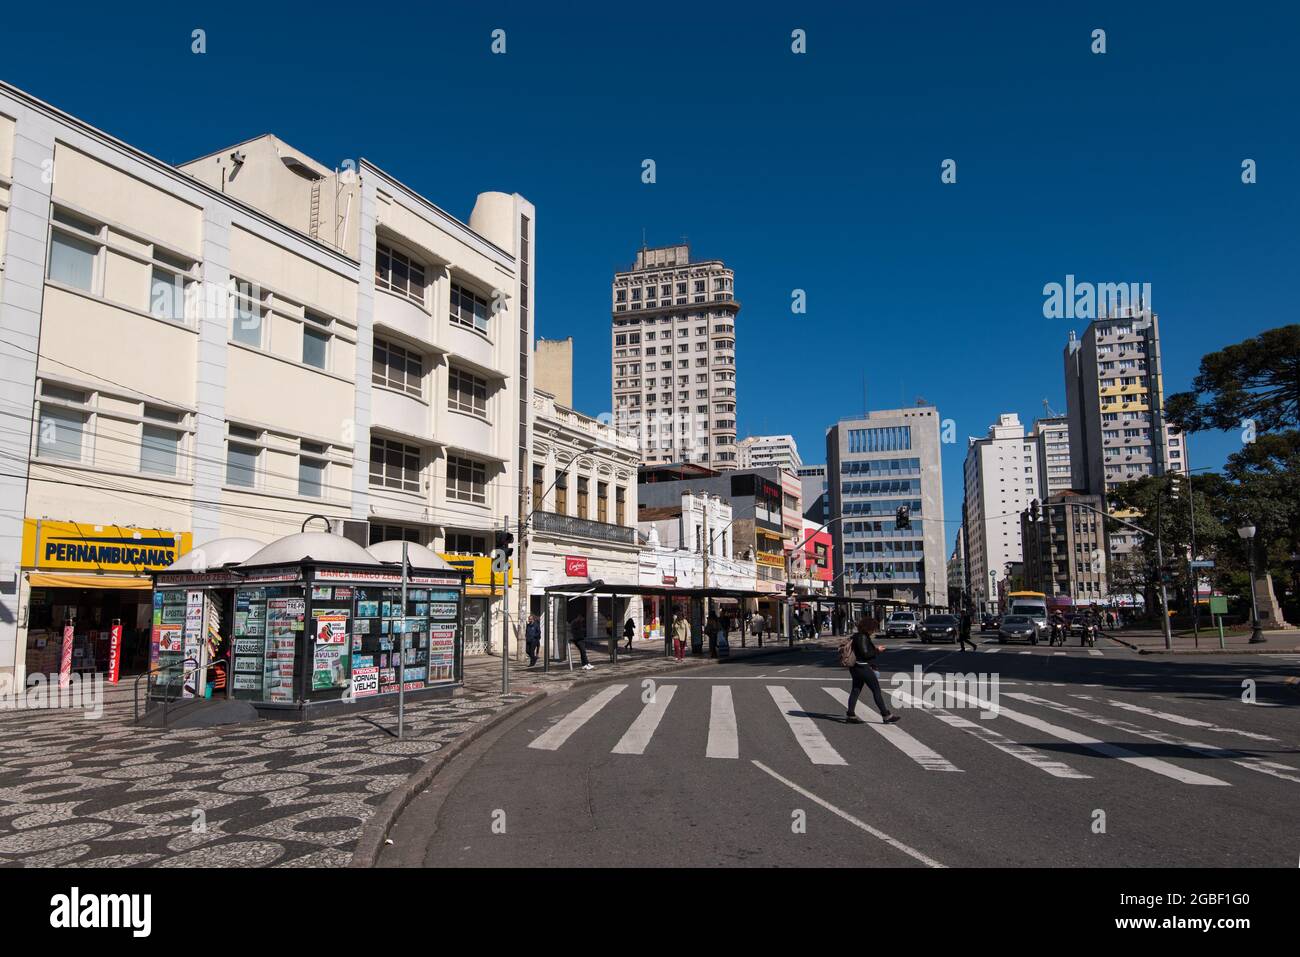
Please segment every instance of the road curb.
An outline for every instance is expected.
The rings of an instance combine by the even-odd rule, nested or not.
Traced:
[[[1171,656],[1186,655],[1288,655],[1300,653],[1300,646],[1293,648],[1271,648],[1263,649],[1237,648],[1175,649],[1153,648],[1138,648],[1138,653],[1142,655],[1166,655]]]
[[[440,749],[420,768],[411,774],[403,784],[393,791],[364,826],[352,853],[348,868],[374,868],[391,828],[402,812],[419,793],[423,791],[448,762],[486,732],[519,713],[540,704],[550,694],[548,690],[543,689],[532,693],[527,698],[509,705]]]

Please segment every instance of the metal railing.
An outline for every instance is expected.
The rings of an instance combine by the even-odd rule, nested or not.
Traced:
[[[545,532],[621,544],[635,544],[635,531],[632,527],[618,525],[546,511],[536,511],[533,516],[533,527],[535,532]]]
[[[194,657],[181,660],[179,669],[171,666],[152,668],[136,677],[134,689],[134,720],[138,723],[141,717],[139,707],[139,689],[141,681],[150,679],[156,675],[163,674],[168,675],[161,684],[147,684],[145,703],[145,714],[149,714],[149,701],[161,700],[163,710],[161,725],[165,727],[170,703],[183,691],[185,679],[211,666],[200,666]],[[171,690],[175,683],[173,676],[179,678],[178,694],[172,694]],[[195,666],[185,671],[183,666],[192,662]],[[161,685],[163,692],[160,696],[154,694]]]

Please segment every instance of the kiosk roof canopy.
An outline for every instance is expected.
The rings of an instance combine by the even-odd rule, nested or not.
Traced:
[[[407,546],[409,564],[414,568],[450,571],[457,571],[457,569],[426,546],[411,542],[404,543],[400,540],[389,540],[372,545],[367,550],[372,556],[382,562],[400,565],[402,558],[403,544]]]
[[[209,569],[219,569],[227,565],[238,564],[245,561],[264,547],[265,543],[249,538],[233,537],[215,539],[203,545],[194,548],[168,567],[166,571],[205,571]]]
[[[244,566],[297,564],[307,561],[378,566],[381,562],[361,546],[344,537],[327,532],[309,531],[286,536],[262,548],[243,562]]]

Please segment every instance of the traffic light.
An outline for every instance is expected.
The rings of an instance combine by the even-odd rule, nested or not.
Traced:
[[[787,582],[785,588],[785,594],[787,598],[792,598],[794,594],[794,582]]]
[[[1040,504],[1039,499],[1035,498],[1031,500],[1030,507],[1030,521],[1035,524],[1039,522],[1040,514]]]
[[[898,506],[896,513],[896,529],[911,529],[910,516],[910,507],[906,505]]]
[[[502,551],[507,561],[513,556],[513,549],[514,535],[507,531],[499,530],[495,532],[495,548]]]
[[[1182,489],[1182,476],[1178,474],[1170,474],[1168,477],[1168,489],[1170,497],[1173,501],[1179,499]]]

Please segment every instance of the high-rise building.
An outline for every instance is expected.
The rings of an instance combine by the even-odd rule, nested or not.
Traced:
[[[1037,460],[1039,486],[1037,496],[1044,501],[1050,496],[1074,489],[1070,452],[1068,419],[1063,415],[1035,420],[1031,434],[1034,441]]]
[[[772,435],[770,436],[751,436],[741,440],[737,446],[739,468],[756,468],[774,466],[796,473],[802,464],[794,437],[790,435]]]
[[[801,466],[796,471],[802,486],[802,499],[805,518],[819,527],[829,522],[830,516],[826,466],[822,465]]]
[[[1052,495],[1040,503],[1038,510],[1025,509],[1019,517],[1023,547],[1024,587],[1054,597],[1070,598],[1076,605],[1102,601],[1108,595],[1105,519],[1097,513],[1105,507],[1101,496],[1066,491]]]
[[[999,415],[999,421],[990,427],[986,438],[970,439],[964,466],[965,531],[968,566],[966,572],[972,599],[977,608],[987,608],[997,598],[997,580],[1007,577],[1009,567],[1022,561],[1020,514],[1039,493],[1038,464],[1034,440],[1027,435],[1016,413]]]
[[[1072,476],[1078,490],[1105,497],[1116,485],[1143,477],[1188,471],[1186,437],[1165,421],[1158,316],[1147,306],[1127,310],[1125,315],[1093,320],[1079,339],[1072,332],[1064,354]],[[1110,534],[1111,553],[1124,554],[1132,550],[1139,536],[1130,530],[1120,529]]]
[[[737,468],[735,322],[740,306],[734,295],[734,273],[719,260],[692,260],[688,244],[639,249],[632,269],[615,273],[612,285],[612,398],[616,428],[638,435],[644,464],[695,462],[720,470]]]
[[[828,429],[826,473],[834,544],[835,591],[860,598],[890,599],[937,606],[946,606],[947,583],[945,556],[939,416],[935,406],[921,405],[909,408],[878,411],[840,421]],[[910,527],[898,527],[898,510],[906,505]]]
[[[960,526],[955,541],[953,551],[947,562],[947,576],[949,596],[949,608],[956,609],[961,607],[967,590],[965,556],[964,526]]]

